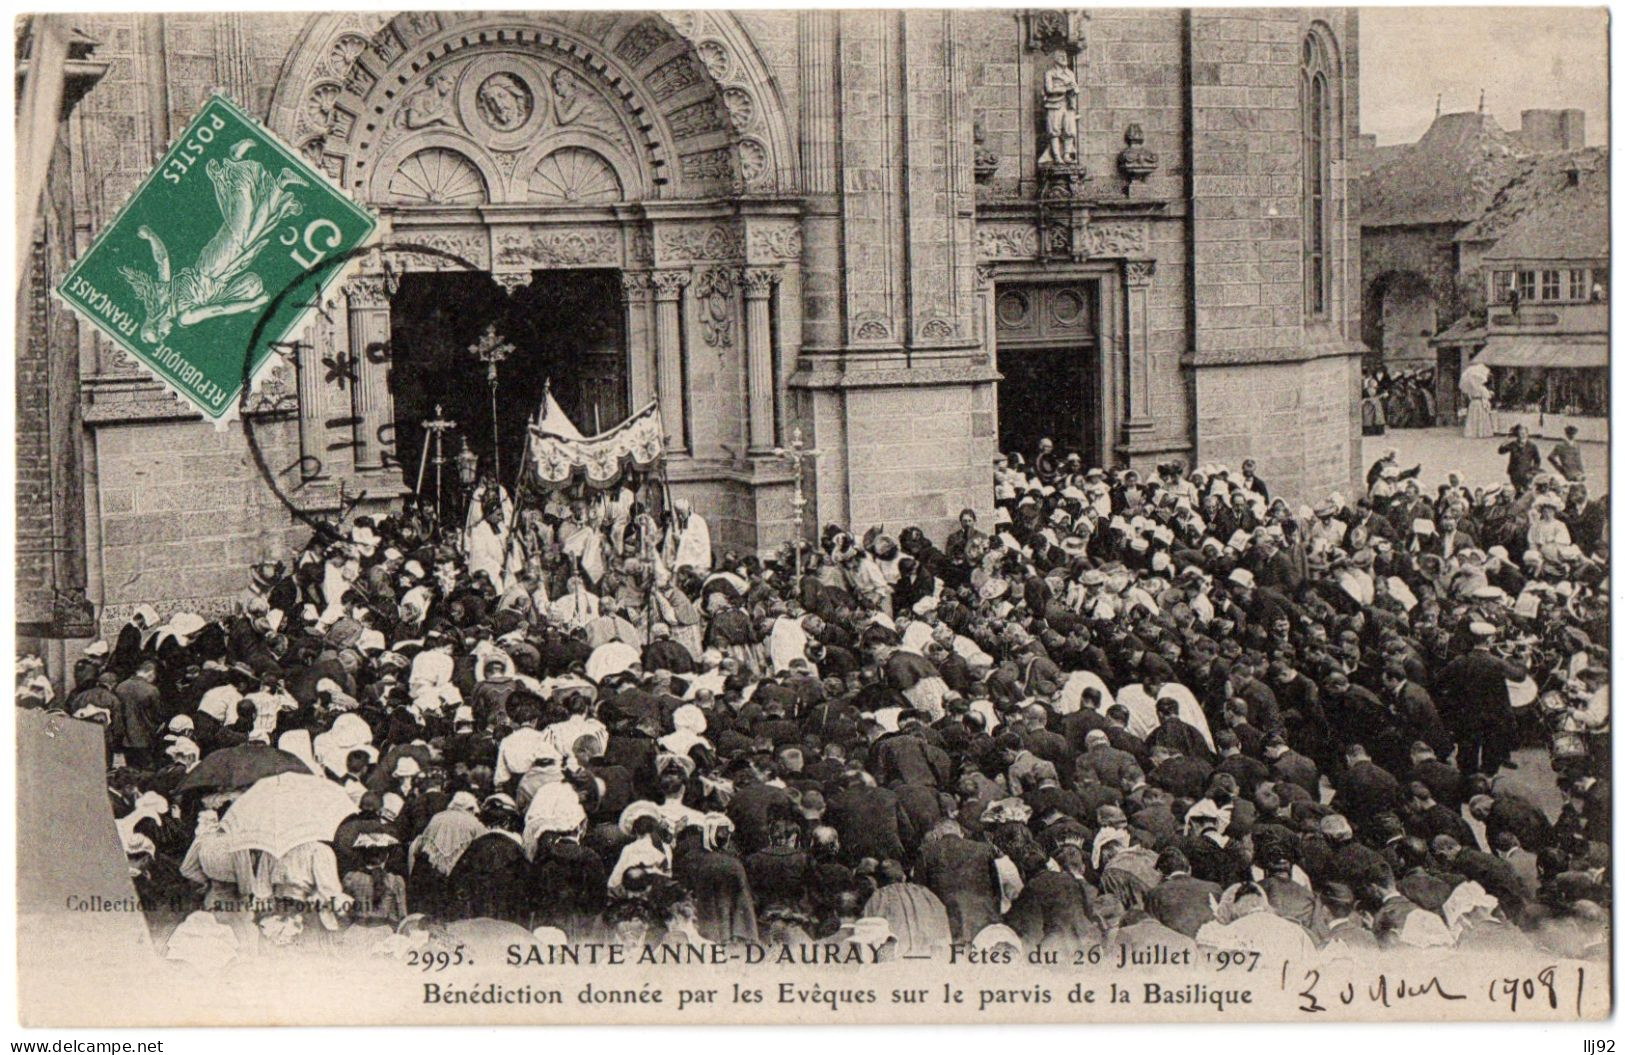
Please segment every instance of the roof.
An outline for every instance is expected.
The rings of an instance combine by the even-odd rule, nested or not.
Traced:
[[[1357,174],[1362,178],[1368,178],[1374,171],[1399,159],[1414,144],[1402,143],[1367,146],[1359,150],[1356,156]]]
[[[1488,114],[1469,112],[1438,115],[1422,138],[1377,167],[1361,183],[1362,226],[1465,224],[1479,217],[1516,170],[1524,151]]]
[[[1458,319],[1447,328],[1433,337],[1429,343],[1435,345],[1452,345],[1482,342],[1485,338],[1486,333],[1484,317],[1470,314]]]
[[[1484,255],[1483,260],[1573,261],[1606,259],[1609,255],[1609,169],[1606,148],[1595,147],[1522,159],[1518,171],[1495,198],[1486,214],[1457,234],[1457,241],[1495,241]],[[1578,173],[1578,182],[1571,182],[1571,172]]]

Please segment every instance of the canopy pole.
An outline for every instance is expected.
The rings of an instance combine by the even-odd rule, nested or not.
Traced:
[[[500,575],[505,582],[497,584],[499,590],[504,591],[515,540],[514,536],[520,509],[520,498],[524,473],[528,468],[533,436],[531,430],[527,427],[525,445],[515,482],[512,500],[512,506],[505,534],[504,545],[504,557]]]

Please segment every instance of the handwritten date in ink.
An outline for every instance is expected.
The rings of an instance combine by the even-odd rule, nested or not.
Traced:
[[[1296,994],[1298,1011],[1310,1015],[1353,1006],[1391,1008],[1424,1003],[1469,1001],[1473,994],[1468,987],[1434,975],[1381,972],[1364,977],[1344,975],[1333,980],[1324,975],[1320,968],[1306,967],[1293,968],[1290,961],[1282,964],[1282,987]],[[1558,1010],[1569,996],[1569,980],[1573,982],[1573,1012],[1581,1014],[1585,981],[1585,968],[1576,966],[1571,974],[1551,964],[1533,974],[1492,978],[1483,990],[1490,1005],[1515,1013]]]

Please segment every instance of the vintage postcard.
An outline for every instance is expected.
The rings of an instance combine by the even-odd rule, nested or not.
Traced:
[[[31,1026],[1599,1021],[1612,1015],[1608,10],[1597,8],[911,8],[43,13],[16,18],[15,556],[18,1025]]]

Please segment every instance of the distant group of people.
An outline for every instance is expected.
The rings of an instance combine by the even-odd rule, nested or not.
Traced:
[[[903,956],[942,950],[951,941],[1025,950],[1105,946],[1241,948],[1304,957],[1383,947],[1538,948],[1553,956],[1607,957],[1611,892],[1606,506],[1540,469],[1503,489],[1471,489],[1455,478],[1427,494],[1390,451],[1370,469],[1366,493],[1295,505],[1273,492],[1254,464],[1101,469],[1046,442],[1034,456],[997,459],[992,506],[964,510],[948,533],[826,525],[810,555],[713,550],[705,516],[686,506],[657,517],[639,487],[536,506],[515,517],[505,492],[489,483],[461,529],[440,528],[414,510],[323,527],[292,559],[255,565],[234,614],[216,620],[144,608],[109,641],[86,649],[61,697],[35,660],[19,676],[18,702],[106,724],[109,792],[135,886],[169,958],[208,964],[300,952],[420,948],[457,921],[495,921],[545,941],[863,941]],[[232,808],[261,784],[199,783],[225,752],[281,751],[276,769],[331,784],[354,808],[331,833],[276,855],[233,842]],[[1557,783],[1536,788],[1514,752],[1543,751]],[[518,523],[526,539],[517,559],[503,525]]]
[[[1362,379],[1362,426],[1365,435],[1381,435],[1389,428],[1429,428],[1436,424],[1435,370],[1425,368],[1402,370],[1391,374],[1384,365],[1368,373]]]

